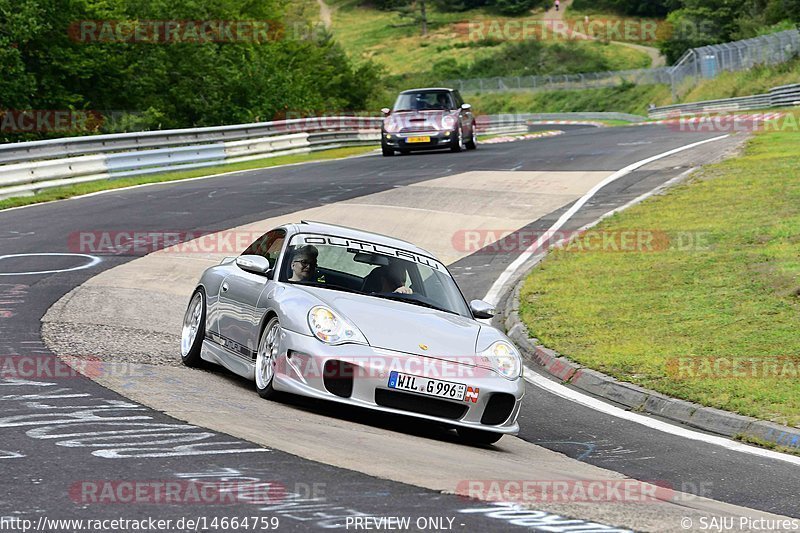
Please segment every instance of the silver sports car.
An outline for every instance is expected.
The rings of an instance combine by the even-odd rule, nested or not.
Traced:
[[[521,360],[517,349],[500,331],[476,320],[493,316],[492,306],[477,299],[468,304],[445,266],[428,252],[402,240],[340,226],[304,221],[275,228],[256,240],[237,258],[227,258],[204,272],[192,296],[184,319],[181,343],[182,362],[191,367],[208,360],[256,382],[256,391],[266,399],[281,391],[435,421],[455,427],[464,441],[485,444],[495,443],[504,434],[517,434],[519,427],[517,421],[524,390]]]

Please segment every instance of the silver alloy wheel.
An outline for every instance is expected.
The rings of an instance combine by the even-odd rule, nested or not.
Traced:
[[[186,358],[195,342],[202,318],[203,310],[203,296],[201,292],[196,292],[189,305],[186,312],[183,323],[181,339],[181,356]]]
[[[255,373],[256,386],[260,390],[266,389],[271,384],[274,374],[274,370],[277,358],[278,348],[278,338],[280,330],[280,326],[277,319],[272,319],[266,328],[268,328],[261,340],[257,354]]]

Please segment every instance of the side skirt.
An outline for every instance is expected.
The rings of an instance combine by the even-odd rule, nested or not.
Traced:
[[[234,373],[252,381],[255,381],[255,364],[246,360],[241,356],[237,355],[214,343],[208,339],[204,339],[201,351],[201,358],[206,361],[220,365]]]

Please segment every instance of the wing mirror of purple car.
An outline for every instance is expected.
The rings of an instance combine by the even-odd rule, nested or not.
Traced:
[[[272,269],[269,260],[265,257],[258,255],[242,255],[236,258],[236,264],[244,271],[263,276],[271,277]]]
[[[488,319],[494,317],[495,313],[495,309],[493,305],[489,303],[482,300],[475,299],[470,302],[470,309],[475,319]]]
[[[467,103],[465,103],[461,105],[461,108],[466,111],[468,111],[471,109],[471,105]]]
[[[381,112],[384,116],[388,116],[390,113],[390,109],[388,108],[383,108],[382,107]]]

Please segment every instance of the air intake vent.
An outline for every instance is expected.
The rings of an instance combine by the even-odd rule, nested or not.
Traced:
[[[353,387],[353,377],[356,370],[355,366],[346,362],[335,360],[327,360],[324,366],[323,382],[326,389],[333,394],[344,398],[348,398],[352,395]]]
[[[513,395],[504,393],[495,393],[490,397],[481,420],[481,424],[492,425],[497,425],[501,424],[507,420],[511,414],[515,405],[515,399]]]

